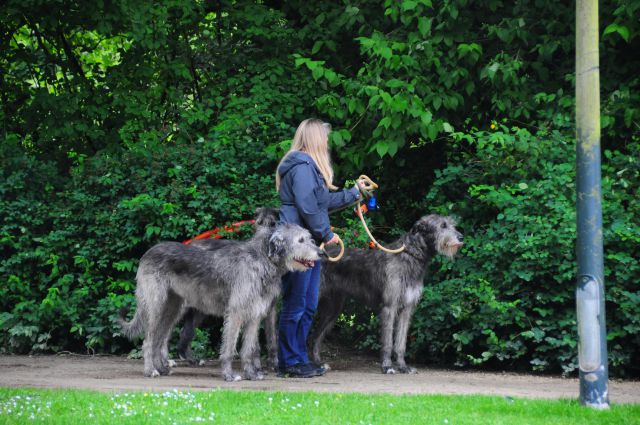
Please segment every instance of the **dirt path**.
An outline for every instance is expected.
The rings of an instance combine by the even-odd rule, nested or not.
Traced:
[[[418,375],[382,375],[375,359],[353,358],[331,364],[333,369],[323,377],[308,379],[286,379],[270,374],[262,381],[242,381],[234,383],[226,383],[221,379],[217,362],[208,362],[202,367],[193,368],[178,364],[171,376],[152,379],[142,377],[142,361],[116,357],[60,355],[56,356],[0,356],[0,387],[73,388],[95,389],[103,391],[189,389],[195,390],[224,389],[244,389],[278,391],[356,392],[373,393],[416,394],[477,394],[535,398],[576,398],[578,394],[578,380],[509,373],[488,373],[466,372],[418,368]],[[609,387],[611,403],[640,403],[640,381],[611,381]]]

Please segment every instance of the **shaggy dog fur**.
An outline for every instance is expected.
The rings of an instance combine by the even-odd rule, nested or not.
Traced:
[[[138,268],[136,294],[138,308],[130,323],[121,318],[121,325],[125,336],[134,337],[144,332],[143,352],[145,376],[168,375],[167,346],[170,333],[184,308],[193,308],[204,313],[224,317],[224,322],[220,359],[223,377],[227,382],[243,379],[232,371],[232,361],[241,329],[243,329],[243,342],[240,356],[245,379],[262,379],[263,375],[253,360],[257,347],[260,321],[265,317],[281,290],[280,277],[288,271],[308,269],[319,257],[319,251],[307,230],[295,225],[281,225],[272,230],[259,231],[248,241],[231,244],[223,249],[210,251],[174,242],[167,242],[156,245],[144,254]]]
[[[207,315],[195,309],[189,308],[184,316],[183,325],[177,347],[178,355],[182,360],[187,360],[190,364],[194,365],[198,364],[199,360],[194,358],[191,349],[191,343],[195,336],[195,331],[202,323]],[[271,229],[275,227],[279,217],[279,209],[267,207],[260,207],[256,209],[255,216],[254,231],[260,231],[264,229]],[[194,241],[190,245],[208,251],[213,251],[233,245],[240,241],[225,239],[203,239]],[[273,335],[275,331],[276,321],[275,308],[276,298],[273,303],[264,322],[265,331],[266,335]],[[276,367],[277,363],[277,341],[271,338],[267,338],[267,344],[268,358],[267,362],[270,367]],[[254,356],[258,358],[254,360],[255,365],[259,362],[259,347]]]
[[[404,359],[407,335],[412,314],[422,295],[423,283],[430,261],[435,254],[441,254],[451,258],[456,254],[463,241],[463,235],[457,231],[452,218],[436,215],[428,215],[419,219],[410,230],[391,246],[395,248],[404,244],[406,248],[402,253],[392,254],[379,250],[347,249],[343,258],[335,263],[323,262],[321,290],[315,327],[311,335],[314,362],[321,363],[320,353],[322,341],[334,324],[348,298],[352,298],[378,312],[380,320],[382,373],[415,373],[415,369],[407,366]],[[392,364],[392,349],[395,354],[396,366]]]

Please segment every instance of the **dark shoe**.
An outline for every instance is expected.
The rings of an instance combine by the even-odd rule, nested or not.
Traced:
[[[314,362],[307,363],[310,368],[314,369],[317,374],[316,376],[323,376],[327,371],[323,365],[320,365]]]
[[[279,368],[277,376],[279,377],[304,378],[309,378],[319,376],[317,370],[309,365],[300,363],[295,365],[283,368]]]

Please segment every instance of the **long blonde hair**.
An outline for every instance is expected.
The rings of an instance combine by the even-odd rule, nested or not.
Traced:
[[[318,119],[310,118],[301,122],[297,129],[289,151],[284,156],[278,165],[276,172],[276,189],[279,191],[281,179],[278,169],[284,160],[291,152],[300,151],[307,153],[314,161],[324,179],[328,188],[335,191],[337,187],[333,185],[333,171],[331,163],[328,145],[328,138],[331,128],[329,124],[325,123]]]

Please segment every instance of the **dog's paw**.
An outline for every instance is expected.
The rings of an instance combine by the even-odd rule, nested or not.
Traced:
[[[382,368],[382,373],[385,374],[396,374],[396,370],[391,366],[385,366],[383,367]]]
[[[259,371],[254,373],[248,374],[245,375],[245,378],[249,380],[263,380],[265,376],[262,372]]]
[[[167,363],[167,366],[170,368],[176,367],[177,365],[176,361],[171,359],[169,359]]]
[[[271,368],[272,370],[276,370],[278,366],[278,359],[277,355],[273,356],[269,356],[267,359],[267,367]]]
[[[397,369],[399,373],[408,374],[417,374],[417,370],[414,368],[406,365],[404,366],[398,366],[398,368]]]
[[[199,366],[204,366],[205,364],[205,360],[201,359],[197,364]]]
[[[322,364],[322,368],[326,371],[324,372],[332,370],[331,366],[327,363],[323,363],[325,364]]]
[[[146,377],[154,378],[160,376],[160,373],[155,369],[154,369],[150,371],[145,370],[144,375]]]
[[[224,380],[227,382],[235,382],[243,380],[241,379],[243,378],[239,375],[231,374],[225,374],[224,376]]]
[[[157,368],[157,372],[162,376],[167,376],[171,374],[171,370],[167,367],[163,367],[161,368]]]

